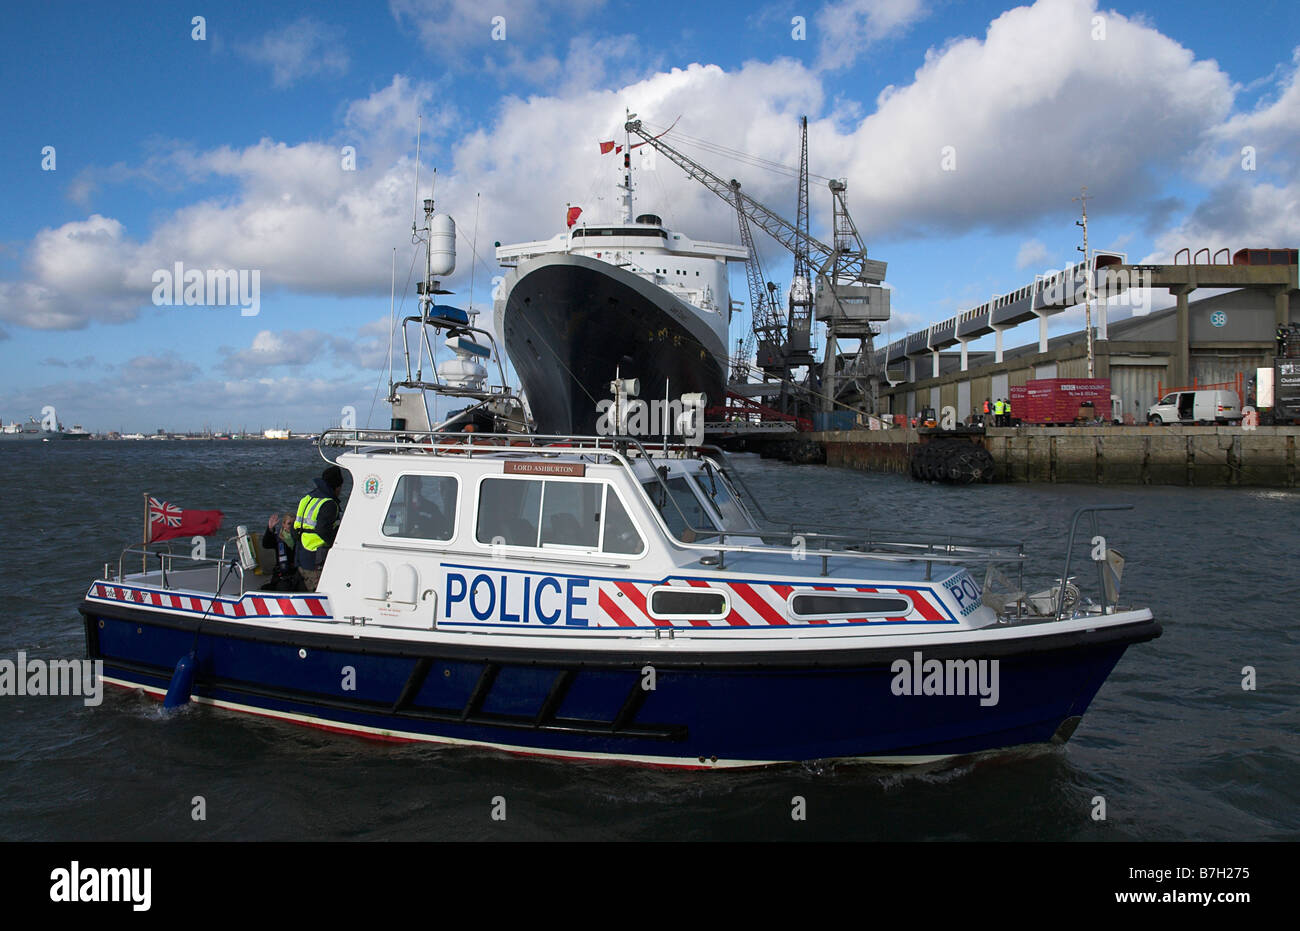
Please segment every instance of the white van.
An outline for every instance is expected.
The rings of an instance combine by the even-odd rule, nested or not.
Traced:
[[[1147,422],[1153,425],[1180,423],[1224,423],[1239,422],[1242,417],[1239,400],[1235,390],[1189,390],[1170,393],[1147,410]]]

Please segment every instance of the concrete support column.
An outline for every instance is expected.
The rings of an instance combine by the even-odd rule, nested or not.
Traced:
[[[960,371],[964,372],[968,370],[968,344],[969,340],[965,339],[960,339]]]
[[[1038,312],[1039,338],[1039,353],[1048,353],[1048,318],[1046,312]],[[999,339],[1001,334],[999,333]]]
[[[995,336],[995,363],[1001,363],[1003,360],[1003,333],[1005,328],[994,326]]]
[[[1289,324],[1289,290],[1285,287],[1280,287],[1274,291],[1275,325],[1285,326]]]
[[[909,356],[906,361],[907,365],[907,381],[914,384],[917,379],[916,364],[916,357]]]
[[[937,378],[940,376],[940,352],[936,349],[931,349],[932,361],[932,377]]]
[[[1176,388],[1190,384],[1190,329],[1188,303],[1188,295],[1192,288],[1184,286],[1169,289],[1176,297],[1177,306],[1176,315],[1176,348],[1173,361],[1174,365],[1172,379]]]

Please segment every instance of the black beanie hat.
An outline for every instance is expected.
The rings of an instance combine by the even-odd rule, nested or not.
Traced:
[[[341,488],[343,484],[343,474],[340,468],[336,464],[326,468],[322,474],[322,478],[327,485],[331,488]]]

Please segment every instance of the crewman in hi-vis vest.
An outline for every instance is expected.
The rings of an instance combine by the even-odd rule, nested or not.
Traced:
[[[315,481],[315,489],[300,500],[293,524],[294,534],[297,540],[295,559],[306,589],[310,591],[316,590],[328,551],[334,541],[341,518],[342,509],[339,498],[343,487],[343,472],[337,465],[331,465]]]

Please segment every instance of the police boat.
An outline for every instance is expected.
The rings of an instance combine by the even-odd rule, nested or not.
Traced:
[[[735,767],[841,758],[906,763],[1068,738],[1127,646],[1161,635],[1150,610],[1118,602],[1122,560],[1098,535],[1098,507],[1080,509],[1071,522],[1064,570],[1042,591],[1026,592],[1024,546],[954,539],[918,540],[770,525],[718,450],[626,436],[561,436],[333,430],[321,436],[321,455],[351,473],[354,488],[316,592],[269,594],[252,588],[236,539],[205,564],[168,552],[131,548],[88,589],[82,608],[90,658],[103,660],[106,682],[144,692],[378,739],[471,745],[529,754],[689,768]],[[1096,567],[1096,585],[1071,575],[1072,560]],[[1074,537],[1090,528],[1091,551],[1076,556]]]

